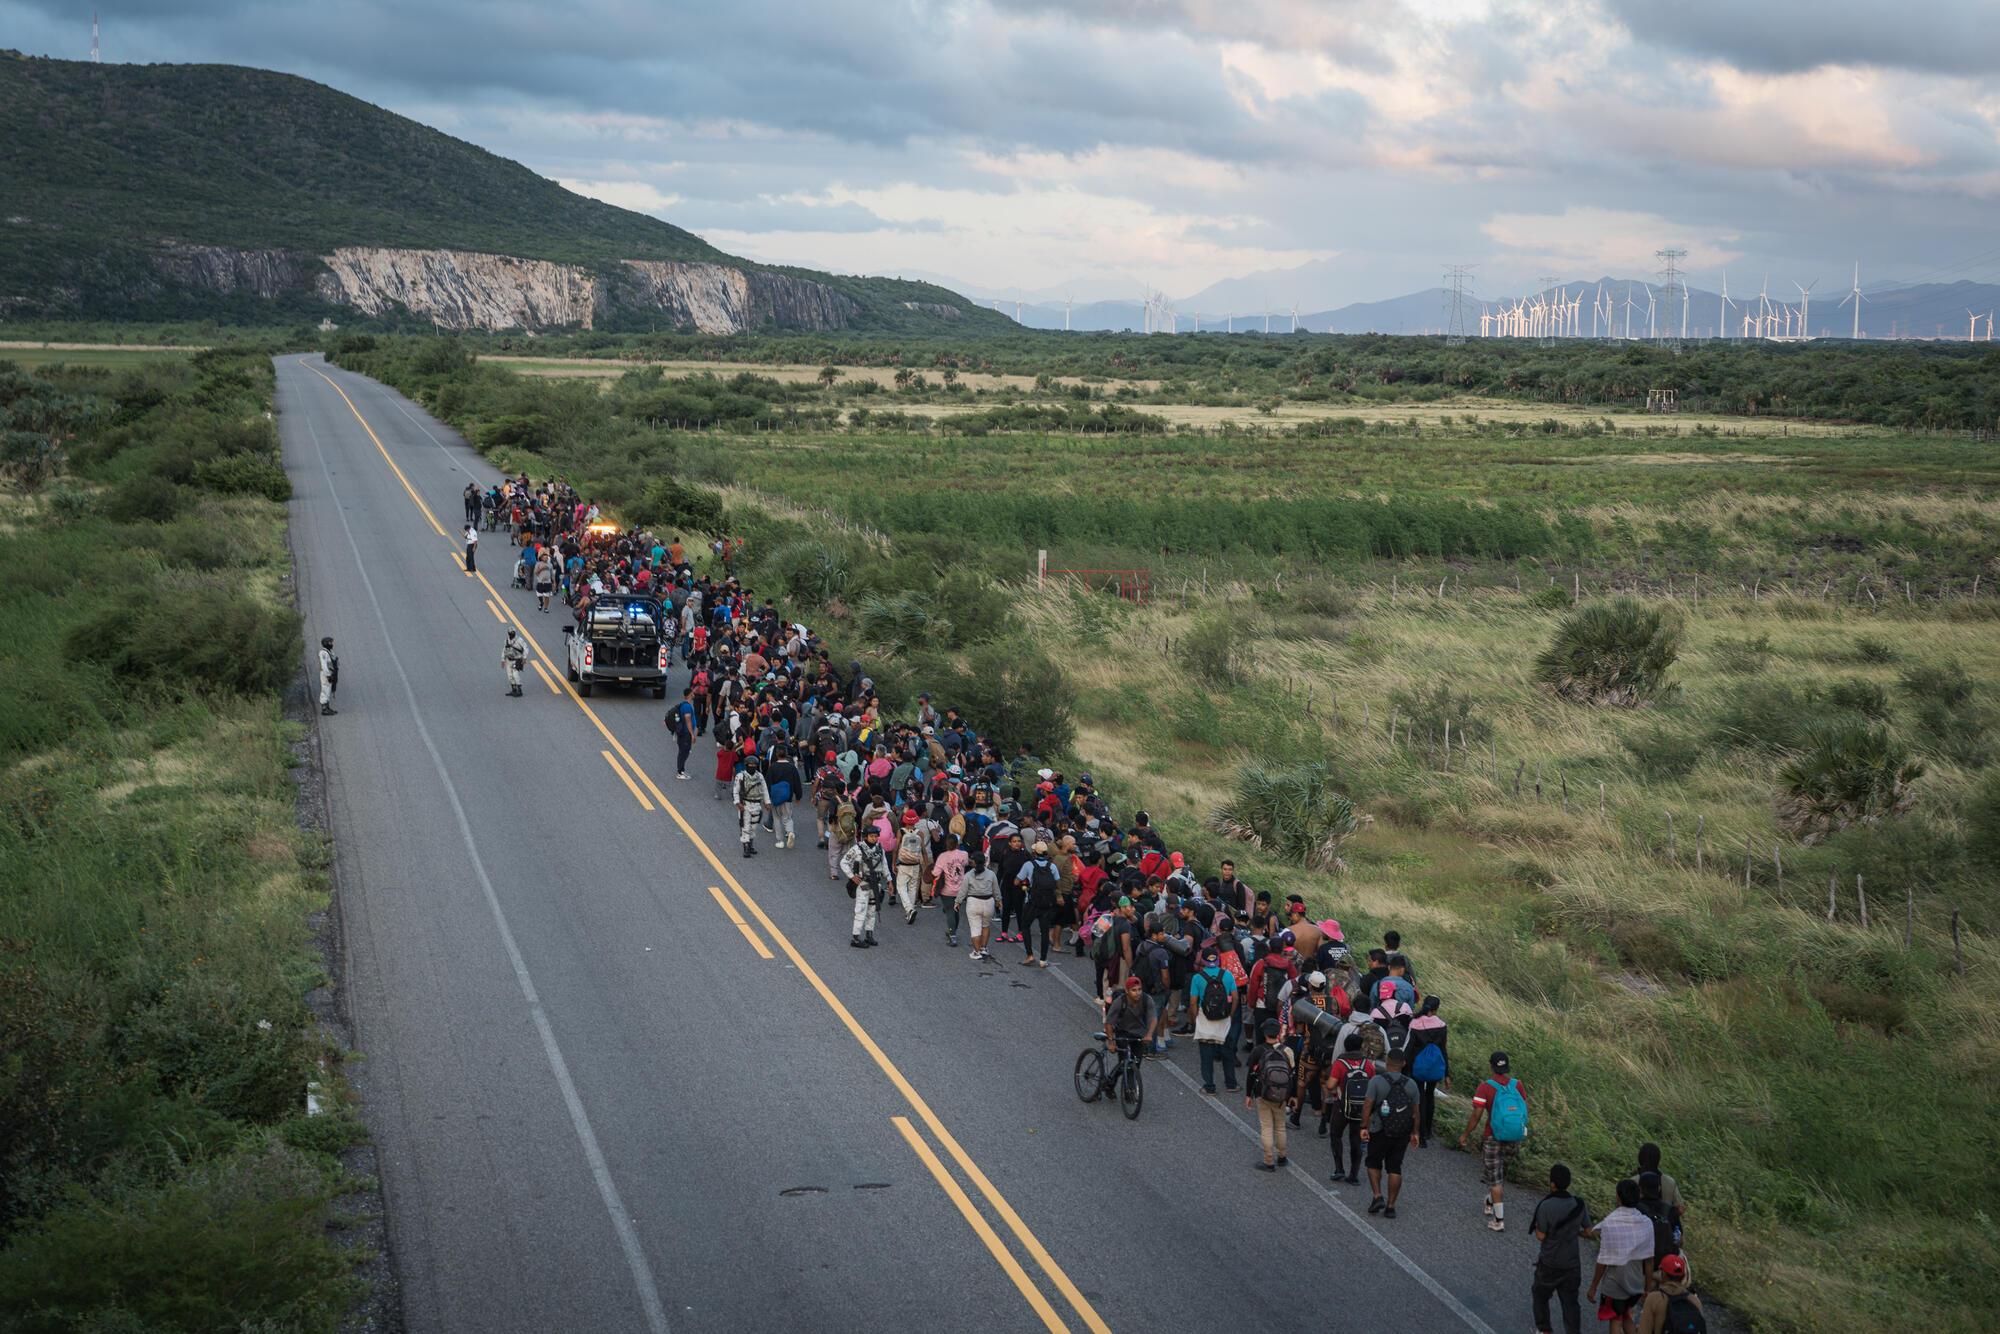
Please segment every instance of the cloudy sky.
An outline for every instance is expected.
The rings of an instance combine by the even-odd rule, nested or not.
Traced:
[[[1658,247],[1685,247],[1697,284],[1810,281],[1842,291],[1857,259],[1864,279],[2000,277],[2000,33],[1992,0],[769,0],[317,0],[101,0],[106,60],[246,63],[310,76],[504,154],[589,194],[669,219],[738,254],[841,271],[938,275],[977,291],[1129,296],[1142,281],[1184,299],[1221,280],[1309,266],[1295,278],[1253,276],[1227,295],[1322,306],[1435,286],[1446,263],[1474,263],[1483,295],[1520,288],[1542,273],[1571,278],[1652,272]],[[90,0],[0,0],[0,44],[46,55],[86,56]]]

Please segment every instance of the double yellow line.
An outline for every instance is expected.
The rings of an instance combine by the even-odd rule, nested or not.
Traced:
[[[482,573],[473,575],[549,671],[548,681],[573,701],[606,742],[605,757],[623,778],[639,797],[642,789],[665,812],[877,1066],[929,1132],[1087,1331],[1109,1334],[1109,1326],[924,1099],[788,937],[742,885],[591,707],[566,681],[566,676]],[[891,1120],[1050,1332],[1071,1328],[1046,1297],[1021,1262],[905,1117]],[[314,367],[308,367],[339,394],[426,521],[445,541],[453,540],[402,471],[358,408],[337,382]],[[734,915],[728,898],[711,886],[711,893],[762,954],[764,950],[747,922]]]

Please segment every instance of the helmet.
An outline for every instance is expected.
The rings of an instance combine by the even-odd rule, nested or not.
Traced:
[[[329,649],[333,647],[334,641],[331,636],[324,636],[320,641],[321,647]]]
[[[760,766],[760,760],[755,754],[744,756],[741,762],[743,768],[755,772]]]

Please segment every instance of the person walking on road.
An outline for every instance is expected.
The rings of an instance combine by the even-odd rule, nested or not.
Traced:
[[[469,522],[464,526],[462,537],[464,544],[464,565],[467,573],[476,573],[476,550],[479,540],[478,531],[475,524]]]
[[[876,946],[875,932],[879,910],[892,876],[890,856],[891,836],[884,831],[871,838],[863,838],[847,851],[841,861],[841,870],[846,878],[848,895],[854,900],[850,945],[856,948]]]
[[[526,648],[517,631],[509,628],[503,647],[503,668],[509,687],[507,694],[512,697],[522,697],[522,673],[527,661]]]
[[[959,899],[971,944],[970,958],[981,961],[987,958],[986,948],[990,940],[993,920],[997,910],[999,887],[998,878],[982,852],[974,851],[970,855],[970,869],[961,882]]]
[[[947,945],[956,948],[961,917],[960,896],[971,862],[957,835],[946,834],[945,850],[934,859],[931,870],[934,890],[933,896],[940,908],[945,924]]]
[[[1363,1164],[1363,1131],[1370,1087],[1378,1072],[1377,1066],[1363,1053],[1363,1039],[1359,1033],[1348,1033],[1343,1041],[1341,1054],[1330,1063],[1327,1073],[1327,1100],[1331,1113],[1328,1131],[1335,1169],[1329,1180],[1358,1184]]]
[[[1056,916],[1062,877],[1058,865],[1049,858],[1049,844],[1038,840],[1032,847],[1030,857],[1016,873],[1015,881],[1026,894],[1026,908],[1021,918],[1023,929],[1020,938],[1024,946],[1025,962],[1047,969],[1050,938]],[[1038,960],[1034,937],[1038,929],[1040,936],[1040,955]]]
[[[919,828],[920,816],[914,805],[903,808],[897,839],[894,876],[897,895],[908,925],[913,925],[921,902],[922,883],[930,861],[929,840]]]
[[[1706,1334],[1708,1324],[1700,1299],[1691,1292],[1691,1282],[1685,1257],[1679,1254],[1669,1254],[1660,1258],[1657,1268],[1658,1284],[1643,1300],[1637,1334]]]
[[[1472,1116],[1458,1142],[1463,1150],[1472,1134],[1481,1133],[1482,1182],[1489,1190],[1483,1203],[1490,1231],[1504,1231],[1505,1206],[1503,1197],[1506,1168],[1526,1137],[1528,1109],[1520,1085],[1511,1075],[1508,1053],[1496,1051],[1490,1057],[1491,1076],[1482,1082],[1473,1097]]]
[[[686,767],[695,736],[694,725],[694,707],[691,701],[692,688],[684,688],[682,700],[671,709],[664,720],[672,730],[676,746],[676,778],[682,780],[690,778]]]
[[[479,521],[481,509],[481,495],[475,482],[468,481],[462,495],[463,508],[465,524],[474,527]]]
[[[1655,1255],[1656,1235],[1654,1223],[1639,1210],[1640,1192],[1636,1182],[1627,1178],[1615,1186],[1619,1206],[1606,1215],[1598,1227],[1599,1248],[1585,1301],[1598,1303],[1600,1296],[1608,1310],[1607,1334],[1634,1334],[1633,1312],[1650,1288]]]
[[[761,762],[755,754],[745,755],[731,782],[731,790],[739,820],[742,854],[745,858],[756,856],[755,835],[762,823],[765,808],[769,801],[769,788],[761,769]]]
[[[1565,1334],[1581,1334],[1579,1292],[1581,1285],[1580,1239],[1595,1236],[1588,1205],[1568,1193],[1572,1175],[1565,1163],[1552,1164],[1549,1176],[1550,1191],[1536,1207],[1530,1227],[1540,1246],[1534,1268],[1531,1299],[1536,1334],[1555,1334],[1550,1308],[1552,1299],[1562,1314]]]
[[[320,713],[325,716],[331,716],[337,713],[331,702],[337,689],[339,667],[338,658],[333,652],[334,640],[330,635],[321,638],[318,659],[320,690],[319,699]]]
[[[1264,1171],[1272,1171],[1287,1164],[1288,1112],[1296,1100],[1297,1067],[1292,1052],[1280,1039],[1281,1025],[1277,1019],[1267,1019],[1260,1029],[1260,1041],[1251,1054],[1246,1083],[1245,1107],[1254,1107],[1258,1117],[1263,1158],[1253,1166]]]
[[[1446,1023],[1437,1015],[1441,1000],[1435,995],[1424,996],[1421,1013],[1410,1024],[1407,1041],[1408,1067],[1419,1088],[1419,1148],[1428,1147],[1433,1133],[1436,1093],[1441,1085],[1447,1092],[1451,1089]]]
[[[1216,1094],[1215,1067],[1220,1058],[1227,1089],[1237,1089],[1237,1053],[1229,1038],[1239,1001],[1235,977],[1223,964],[1218,950],[1209,946],[1201,955],[1199,968],[1190,979],[1190,996],[1195,1018],[1194,1036],[1197,1044],[1203,1093]]]
[[[1368,1210],[1393,1220],[1402,1182],[1402,1166],[1407,1149],[1416,1142],[1416,1091],[1414,1083],[1403,1071],[1404,1054],[1401,1048],[1391,1048],[1386,1054],[1387,1071],[1376,1075],[1369,1083],[1361,1139],[1367,1144],[1366,1166],[1372,1197]]]

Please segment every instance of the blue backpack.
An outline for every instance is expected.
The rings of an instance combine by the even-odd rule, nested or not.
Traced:
[[[1446,1065],[1442,1048],[1434,1043],[1428,1043],[1419,1050],[1412,1064],[1411,1073],[1416,1079],[1426,1082],[1439,1082],[1446,1076]]]
[[[1489,1112],[1489,1122],[1492,1135],[1495,1140],[1505,1143],[1521,1142],[1526,1136],[1528,1109],[1516,1081],[1510,1077],[1504,1085],[1495,1083],[1496,1091]]]

